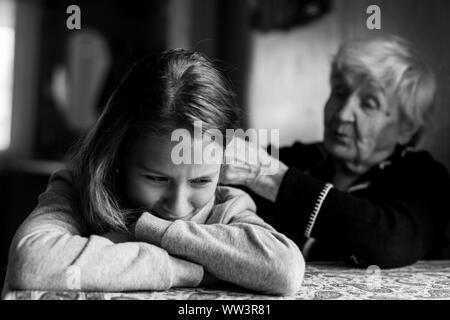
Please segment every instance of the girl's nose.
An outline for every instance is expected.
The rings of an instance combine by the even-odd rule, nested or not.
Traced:
[[[164,208],[170,216],[169,218],[175,219],[182,218],[190,214],[192,210],[189,199],[189,192],[186,187],[180,186],[176,186],[170,189],[165,197],[164,204]]]

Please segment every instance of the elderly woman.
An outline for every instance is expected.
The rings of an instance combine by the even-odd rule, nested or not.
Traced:
[[[432,73],[404,40],[396,37],[388,37],[348,42],[341,47],[333,61],[331,79],[332,92],[325,106],[325,130],[323,143],[305,145],[300,143],[280,150],[280,161],[259,150],[259,161],[250,162],[242,153],[229,154],[238,160],[227,166],[222,175],[222,183],[245,185],[257,201],[259,214],[272,223],[277,230],[284,233],[298,244],[308,260],[344,260],[360,266],[375,264],[382,268],[397,267],[410,264],[420,259],[439,258],[446,240],[445,231],[450,212],[449,206],[450,186],[448,172],[425,151],[412,151],[418,142],[431,111],[435,97],[436,83]],[[276,174],[266,174],[267,167],[278,167]],[[254,151],[256,146],[246,145]]]

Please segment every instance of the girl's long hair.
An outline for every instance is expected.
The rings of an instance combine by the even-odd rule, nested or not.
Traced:
[[[80,208],[89,233],[101,233],[113,230],[125,231],[138,209],[129,207],[123,192],[120,173],[126,150],[138,138],[153,134],[159,135],[166,134],[177,128],[184,128],[192,130],[195,121],[202,121],[202,130],[219,129],[225,137],[225,129],[234,129],[238,119],[238,115],[235,95],[230,83],[221,73],[215,63],[200,53],[178,49],[166,51],[160,54],[147,57],[138,62],[129,72],[110,98],[97,122],[84,138],[74,147],[69,160],[69,167],[73,174],[75,186],[79,193]]]

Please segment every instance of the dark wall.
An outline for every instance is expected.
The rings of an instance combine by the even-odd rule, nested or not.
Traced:
[[[40,68],[39,73],[38,106],[34,152],[37,158],[52,159],[60,159],[77,136],[77,133],[72,132],[66,127],[61,115],[56,111],[55,103],[50,94],[50,87],[52,72],[57,65],[65,63],[66,48],[67,40],[70,35],[79,31],[66,29],[66,19],[70,16],[66,12],[67,7],[74,4],[79,6],[81,10],[81,30],[90,28],[100,32],[106,39],[112,54],[112,68],[102,89],[101,98],[97,101],[99,110],[103,107],[109,95],[134,62],[146,55],[160,51],[165,48],[166,6],[168,2],[163,0],[141,1],[114,1],[98,0],[94,1],[82,0],[74,1],[48,0],[43,2],[42,31],[39,64]]]
[[[66,125],[57,109],[50,92],[51,75],[56,65],[65,63],[67,37],[78,30],[67,30],[66,19],[70,16],[65,12],[68,6],[74,4],[81,8],[81,29],[93,28],[101,33],[107,40],[112,55],[111,68],[98,102],[98,110],[101,110],[109,95],[131,66],[142,57],[165,49],[166,43],[167,1],[163,0],[142,1],[80,0],[46,0],[38,2],[42,7],[41,28],[38,53],[38,89],[36,118],[32,120],[34,124],[33,146],[32,155],[33,159],[62,160],[65,153],[74,141],[79,137],[79,133],[73,132]],[[14,233],[20,224],[37,204],[38,195],[45,190],[50,173],[33,173],[19,165],[12,165],[11,161],[1,159],[0,174],[0,217],[1,237],[0,270],[7,264],[7,252]],[[18,0],[22,1],[36,1],[34,0]]]
[[[0,210],[1,242],[0,269],[3,271],[6,266],[8,249],[15,232],[20,225],[32,210],[36,207],[39,194],[44,191],[48,182],[49,176],[45,174],[30,173],[19,170],[9,170],[0,171]]]
[[[248,110],[246,104],[247,92],[247,78],[249,67],[249,52],[251,43],[250,32],[250,27],[247,1],[235,0],[220,0],[217,7],[218,12],[217,29],[217,58],[227,63],[229,67],[228,75],[235,86],[239,104],[244,111]],[[240,126],[245,128],[249,125],[247,117],[242,117]]]

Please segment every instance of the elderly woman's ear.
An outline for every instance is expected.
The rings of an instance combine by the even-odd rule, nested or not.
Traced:
[[[411,121],[405,119],[402,121],[400,121],[398,135],[398,142],[399,144],[404,146],[410,144],[414,140],[416,140],[418,132],[419,134],[420,132],[420,128],[415,124]]]

